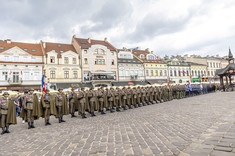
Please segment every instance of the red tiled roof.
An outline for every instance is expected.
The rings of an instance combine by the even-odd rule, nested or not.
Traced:
[[[45,64],[42,62],[19,62],[5,61],[0,61],[0,63],[4,63],[13,64],[27,64],[25,65],[30,64]]]
[[[160,63],[165,64],[167,63],[163,60],[161,59],[156,59],[152,60],[146,59],[146,57],[149,53],[150,55],[150,53],[147,49],[145,50],[132,50],[132,53],[145,63]],[[142,53],[145,57],[144,59],[142,58],[140,58],[140,56]]]
[[[46,46],[45,51],[47,53],[53,50],[54,50],[58,53],[58,57],[61,57],[61,52],[64,51],[62,52],[72,51],[76,53],[77,53],[73,45],[72,44],[68,44],[56,43],[45,42]]]
[[[103,45],[105,46],[112,51],[116,51],[116,48],[107,41],[97,40],[95,40],[91,39],[91,43],[88,43],[88,39],[79,38],[75,38],[75,39],[79,45],[80,45],[82,49],[86,49],[90,48],[93,44],[94,45],[98,44]]]
[[[7,43],[7,41],[0,41],[0,53],[1,53],[14,47],[18,47],[28,53],[34,56],[43,56],[43,54],[40,44],[26,43],[19,42],[15,42]]]

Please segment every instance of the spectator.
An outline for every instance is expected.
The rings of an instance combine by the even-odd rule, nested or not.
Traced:
[[[16,112],[16,116],[17,118],[20,114],[21,110],[18,98],[18,95],[15,95],[13,99],[15,106]]]

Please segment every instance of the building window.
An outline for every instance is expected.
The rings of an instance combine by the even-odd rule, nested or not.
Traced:
[[[148,55],[148,57],[147,58],[151,60],[154,60],[154,56],[152,55]]]
[[[77,64],[77,62],[76,58],[73,58],[73,64]]]
[[[105,54],[104,50],[101,49],[100,52],[100,54],[104,55]]]
[[[198,75],[200,78],[200,71],[198,71]]]
[[[112,65],[114,65],[115,64],[113,58],[112,61]]]
[[[213,67],[215,68],[215,63],[213,63]]]
[[[213,76],[213,71],[211,71],[211,76]]]
[[[145,57],[144,54],[141,54],[140,57],[142,59],[146,58]]]
[[[210,61],[210,67],[212,67],[212,63]]]
[[[9,61],[9,56],[4,56],[4,61]]]
[[[185,71],[183,69],[183,76],[185,76]]]
[[[55,71],[50,71],[50,78],[55,79],[56,77]]]
[[[114,55],[114,52],[111,52],[111,55]]]
[[[78,77],[78,72],[77,71],[73,71],[73,79],[77,79]]]
[[[129,76],[129,71],[127,69],[126,74],[125,76]]]
[[[50,63],[55,63],[55,58],[56,57],[52,56],[50,58]]]
[[[194,76],[194,71],[192,71],[192,76]]]
[[[27,57],[24,57],[23,60],[23,62],[27,62]]]
[[[149,76],[149,73],[147,69],[146,72],[146,76]]]
[[[178,71],[174,70],[174,76],[177,76],[177,72]]]
[[[84,54],[87,54],[87,50],[84,50]]]
[[[69,71],[64,71],[64,77],[65,79],[69,79]]]
[[[210,76],[210,71],[208,71],[208,76]]]
[[[68,57],[64,57],[64,62],[65,64],[69,64],[69,58]]]
[[[41,79],[40,74],[39,72],[35,72],[34,75],[34,80],[40,80]]]
[[[171,69],[170,72],[170,76],[173,76],[173,73]]]
[[[120,54],[120,58],[123,58],[123,54]]]
[[[164,76],[167,76],[167,70],[164,70]]]
[[[120,70],[119,72],[119,76],[123,76],[123,70]]]
[[[153,70],[151,70],[151,76],[154,76]]]
[[[161,69],[160,72],[160,76],[163,76],[163,73]]]
[[[8,72],[2,72],[2,80],[8,80]]]
[[[86,58],[84,58],[84,64],[88,64],[88,59]]]
[[[155,70],[155,75],[158,76],[158,70]]]
[[[95,64],[102,65],[106,64],[105,63],[105,59],[95,59]]]
[[[181,76],[181,71],[179,69],[178,74],[178,76]]]
[[[19,62],[19,57],[18,56],[14,56],[14,62]]]
[[[32,58],[32,62],[35,62],[35,58]]]
[[[98,49],[95,49],[95,50],[94,54],[98,54]]]
[[[23,79],[25,80],[29,80],[30,78],[30,73],[28,72],[24,72]]]
[[[143,76],[143,71],[141,70],[139,70],[139,76]]]

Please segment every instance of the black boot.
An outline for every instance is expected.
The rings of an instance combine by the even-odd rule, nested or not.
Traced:
[[[126,110],[127,110],[126,106],[123,106],[123,109]]]
[[[85,119],[83,118],[87,118],[85,114],[82,114],[82,118]]]
[[[130,104],[129,109],[132,109],[132,106]]]
[[[35,128],[34,123],[35,122],[31,122],[31,128]]]
[[[76,117],[73,112],[71,115],[71,118]]]
[[[6,126],[6,130],[5,133],[10,133],[9,128],[9,126]]]
[[[113,113],[114,111],[114,109],[110,109],[110,113]]]
[[[136,104],[133,106],[136,108],[138,108],[138,105]]]
[[[60,124],[61,122],[61,117],[58,118],[59,122]]]
[[[47,120],[47,125],[51,125],[52,124],[48,121],[50,120]]]
[[[2,128],[1,136],[2,135],[5,133],[5,128]]]
[[[91,115],[92,117],[96,116],[93,111],[92,113],[91,111]]]
[[[138,103],[138,107],[142,107],[142,106],[141,102],[139,105]]]
[[[61,122],[65,122],[65,119],[64,121],[62,116],[61,118]]]
[[[28,124],[28,129],[31,129],[31,125],[29,121]]]
[[[118,106],[116,109],[117,112],[120,112],[120,108]]]
[[[101,114],[103,114],[101,115],[106,114],[102,109]]]

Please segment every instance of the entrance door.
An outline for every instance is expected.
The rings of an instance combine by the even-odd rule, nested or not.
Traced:
[[[13,72],[13,83],[18,83],[19,81],[19,72]]]

